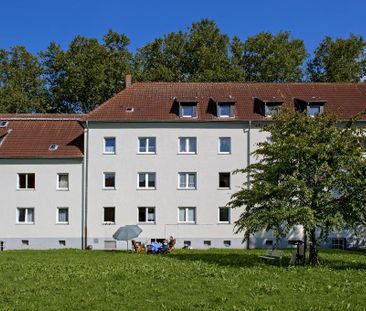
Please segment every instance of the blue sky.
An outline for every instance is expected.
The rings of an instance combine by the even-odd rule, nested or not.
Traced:
[[[134,50],[157,37],[172,31],[185,30],[195,21],[205,18],[214,19],[222,31],[231,37],[237,34],[242,40],[261,31],[268,31],[276,33],[282,30],[290,30],[293,37],[304,39],[308,52],[312,52],[326,34],[335,37],[347,37],[350,32],[366,37],[366,0],[228,0],[142,0],[138,1],[128,0],[13,0],[1,0],[0,9],[0,48],[7,49],[14,45],[25,45],[33,54],[48,47],[49,42],[54,41],[66,48],[71,39],[78,34],[89,37],[95,37],[101,39],[110,27],[115,31],[125,33],[131,40],[130,48]]]

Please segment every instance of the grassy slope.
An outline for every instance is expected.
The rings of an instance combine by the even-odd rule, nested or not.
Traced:
[[[53,250],[49,251],[9,251],[0,253],[0,310],[184,310],[366,310],[366,253],[322,251],[323,266],[319,267],[289,267],[284,263],[282,267],[261,263],[257,254],[264,254],[263,250],[248,251],[238,250],[211,250],[207,251],[177,250],[167,256],[152,256],[102,251]]]

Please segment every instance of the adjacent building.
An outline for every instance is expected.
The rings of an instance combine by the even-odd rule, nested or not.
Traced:
[[[232,194],[239,190],[247,176],[232,173],[236,169],[245,167],[256,160],[251,154],[259,142],[271,138],[259,129],[270,120],[276,106],[283,105],[314,115],[325,112],[333,112],[343,121],[366,109],[366,84],[332,84],[298,83],[285,84],[263,83],[127,83],[127,88],[86,115],[0,115],[0,241],[4,242],[5,248],[50,248],[67,247],[104,249],[125,248],[124,242],[116,242],[111,236],[121,225],[138,224],[143,230],[139,240],[146,242],[167,238],[172,235],[177,238],[178,247],[189,246],[195,248],[224,247],[243,248],[243,233],[235,234],[234,222],[241,213],[241,209],[231,210],[225,206]],[[271,246],[275,241],[270,232],[258,234],[250,240],[250,247]],[[353,239],[348,232],[337,233],[329,242],[338,247],[346,246]],[[301,230],[294,229],[289,238],[301,236]],[[287,241],[283,239],[281,246],[287,246]]]

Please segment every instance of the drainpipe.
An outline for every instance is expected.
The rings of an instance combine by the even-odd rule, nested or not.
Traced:
[[[247,146],[247,167],[250,165],[251,161],[250,162],[251,146],[251,130],[252,122],[250,119],[248,123]],[[250,232],[248,231],[246,231],[245,236],[247,243],[246,247],[248,251],[250,248]],[[251,173],[247,172],[247,184],[248,190],[250,187],[250,174]]]
[[[89,149],[89,126],[88,121],[86,121],[84,131],[84,156],[83,177],[83,206],[82,227],[82,249],[87,249],[88,244],[87,246],[88,232],[87,227],[88,195],[88,161],[89,157],[88,153]]]

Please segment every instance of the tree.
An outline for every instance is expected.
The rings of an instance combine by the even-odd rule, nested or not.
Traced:
[[[263,128],[271,134],[272,142],[261,142],[253,153],[258,157],[258,161],[239,171],[250,175],[250,181],[244,183],[242,189],[233,195],[228,205],[233,208],[245,206],[245,210],[236,223],[237,232],[248,230],[252,232],[273,229],[277,237],[283,237],[296,225],[301,225],[310,240],[309,264],[318,264],[318,257],[317,246],[320,240],[326,239],[329,233],[334,230],[358,223],[366,224],[366,160],[363,155],[364,151],[363,142],[365,138],[365,134],[362,128],[354,126],[354,121],[346,125],[338,123],[335,116],[326,114],[310,117],[306,113],[294,112],[283,110],[274,117],[273,123]]]
[[[40,54],[46,78],[48,82],[48,95],[54,111],[59,112],[88,112],[124,88],[124,76],[131,71],[132,55],[127,49],[130,40],[124,35],[116,33],[110,30],[104,37],[104,43],[100,44],[97,39],[90,39],[80,36],[75,37],[72,41],[67,51],[62,51],[60,47],[56,43],[51,43],[47,50]]]
[[[316,82],[359,82],[366,74],[366,60],[365,49],[366,43],[362,37],[351,34],[348,39],[342,39],[338,38],[334,41],[330,36],[325,37],[316,50],[313,59],[310,60],[307,65],[307,69],[310,80]]]
[[[8,51],[4,49],[0,50],[0,113],[21,113],[46,112],[49,108],[46,100],[45,83],[44,79],[42,77],[42,69],[37,58],[27,51],[25,47],[19,46],[15,46]]]
[[[213,82],[238,80],[231,68],[230,59],[228,54],[229,46],[229,39],[227,35],[222,34],[215,22],[207,19],[203,19],[200,21],[192,24],[188,32],[184,32],[170,33],[162,38],[158,38],[138,50],[135,59],[135,64],[138,80],[143,81],[208,81]]]
[[[241,68],[243,75],[247,81],[262,82],[292,82],[301,81],[303,75],[302,70],[302,66],[306,56],[306,52],[304,42],[299,39],[294,39],[290,40],[290,32],[281,32],[276,35],[266,32],[262,32],[250,37],[243,43],[238,37],[234,37],[231,45],[232,61],[235,65],[236,69]]]

